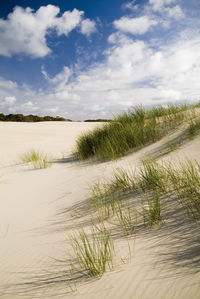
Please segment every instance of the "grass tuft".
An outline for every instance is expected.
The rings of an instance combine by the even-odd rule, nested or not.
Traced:
[[[179,198],[182,204],[186,209],[188,213],[188,215],[195,219],[199,218],[200,214],[200,163],[196,161],[195,160],[195,164],[190,161],[189,161],[185,164],[180,164],[180,166],[177,170],[169,169],[168,170],[169,175],[171,183]]]
[[[41,169],[50,167],[52,164],[50,161],[50,156],[42,152],[33,149],[25,153],[20,156],[20,162],[25,164],[27,163],[31,163],[34,169]]]
[[[188,137],[192,137],[198,134],[199,134],[200,130],[200,119],[195,120],[191,121],[188,129]]]
[[[126,192],[130,190],[133,190],[137,188],[136,177],[134,173],[132,171],[123,169],[124,168],[118,168],[114,174],[113,178],[107,186],[107,189],[109,189],[109,192],[118,192],[116,193],[122,192]]]
[[[140,170],[140,187],[141,187],[143,191],[148,190],[153,190],[158,189],[162,191],[166,191],[167,186],[166,181],[167,180],[166,173],[164,167],[163,167],[154,161],[150,159],[142,160],[143,166]]]
[[[124,207],[122,206],[122,202],[120,201],[118,201],[117,206],[117,215],[118,221],[123,231],[125,236],[131,235],[135,232],[135,228],[137,223],[137,216],[135,220],[132,214],[131,209],[129,205],[127,205]]]
[[[144,223],[149,225],[150,227],[161,222],[161,211],[160,196],[159,191],[158,189],[154,189],[152,193],[152,194],[145,193],[145,196],[147,204],[143,206],[143,213]]]
[[[74,234],[71,238],[71,243],[73,250],[75,256],[78,264],[82,270],[87,272],[89,276],[96,276],[101,277],[106,270],[107,266],[110,270],[113,266],[114,245],[109,231],[108,231],[103,223],[98,226],[93,225],[91,231],[90,237],[83,228],[79,230],[77,234]]]

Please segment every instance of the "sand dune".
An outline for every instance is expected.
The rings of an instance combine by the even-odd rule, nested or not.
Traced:
[[[67,239],[78,221],[73,213],[75,205],[79,206],[84,204],[89,195],[90,185],[102,179],[111,177],[114,169],[120,167],[137,169],[140,165],[142,159],[150,155],[156,157],[158,161],[171,161],[175,162],[191,159],[200,161],[200,141],[199,137],[182,144],[178,149],[170,153],[164,152],[166,142],[177,137],[181,132],[177,132],[128,156],[113,162],[96,163],[72,161],[70,157],[78,135],[85,131],[101,124],[97,123],[65,122],[45,122],[43,123],[0,123],[0,188],[1,192],[0,225],[0,298],[4,299],[33,298],[86,298],[119,298],[133,299],[168,298],[195,299],[200,298],[200,254],[200,240],[199,225],[189,220],[176,222],[172,215],[169,222],[163,223],[160,228],[144,231],[129,240],[133,257],[128,260],[129,254],[127,247],[127,239],[116,233],[116,254],[113,270],[106,272],[101,279],[90,279],[80,275],[77,285],[69,284],[70,275],[67,261],[72,250]],[[42,150],[51,155],[53,163],[51,168],[35,170],[17,163],[19,155],[32,148]],[[86,223],[90,220],[91,214],[86,214],[81,219],[82,223]],[[74,293],[69,291],[76,289]]]

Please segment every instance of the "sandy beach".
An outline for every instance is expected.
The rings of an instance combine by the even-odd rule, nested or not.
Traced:
[[[75,214],[75,207],[84,205],[86,200],[89,196],[91,185],[105,178],[109,179],[112,175],[114,170],[120,167],[127,169],[131,168],[135,170],[141,165],[141,160],[149,156],[155,156],[158,162],[165,161],[176,163],[190,159],[200,161],[200,141],[199,136],[183,144],[176,150],[159,157],[159,153],[165,144],[181,134],[181,130],[116,161],[97,163],[74,161],[71,156],[75,148],[76,138],[82,133],[101,125],[101,123],[63,122],[18,123],[0,122],[0,192],[1,196],[0,209],[0,298],[5,299],[75,298],[80,299],[101,298],[150,299],[196,299],[200,298],[200,257],[199,253],[200,243],[199,225],[189,220],[175,219],[172,212],[169,220],[163,222],[159,229],[156,227],[148,231],[143,230],[128,240],[131,250],[131,258],[127,245],[127,239],[116,231],[115,237],[116,253],[113,270],[107,272],[99,279],[90,279],[81,275],[76,285],[70,283],[69,262],[69,257],[72,252],[69,242],[69,237],[79,221]],[[29,149],[35,149],[43,151],[51,156],[52,164],[50,168],[42,169],[34,169],[29,165],[23,165],[18,158]],[[90,220],[91,214],[86,214],[79,219],[83,226]]]

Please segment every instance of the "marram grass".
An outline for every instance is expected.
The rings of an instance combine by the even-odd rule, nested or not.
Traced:
[[[50,163],[51,157],[47,154],[38,150],[37,150],[31,149],[33,150],[30,150],[21,155],[19,159],[20,159],[20,162],[25,164],[30,163],[34,169],[41,169],[50,167],[52,165],[51,161]]]
[[[107,230],[103,222],[98,226],[92,225],[90,236],[82,227],[77,233],[74,233],[71,237],[71,243],[74,255],[78,264],[82,271],[86,271],[89,276],[96,276],[101,277],[108,267],[110,270],[113,266],[114,245],[113,243],[110,232]]]
[[[170,164],[161,165],[152,160],[144,160],[143,163],[136,176],[131,170],[119,169],[107,183],[97,184],[93,187],[90,201],[93,207],[99,214],[103,215],[102,219],[107,219],[116,215],[124,231],[130,231],[130,227],[135,228],[129,224],[134,223],[134,219],[132,215],[137,214],[137,208],[132,214],[131,207],[131,200],[135,201],[135,196],[143,205],[142,211],[144,222],[151,227],[162,220],[163,196],[167,197],[172,195],[175,197],[191,218],[196,219],[200,218],[200,165],[198,161],[193,162],[181,163],[174,169]],[[130,205],[128,207],[126,197],[130,195],[132,199],[129,200]],[[141,212],[139,208],[138,212],[141,216]]]
[[[137,148],[158,140],[168,133],[168,131],[183,122],[186,110],[194,108],[192,105],[173,105],[171,104],[166,107],[160,106],[155,107],[149,110],[146,110],[141,107],[136,107],[128,112],[125,112],[115,117],[111,122],[107,123],[102,126],[80,136],[76,143],[76,154],[79,159],[95,158],[100,160],[111,159],[116,159],[124,155]]]
[[[190,123],[188,130],[188,137],[192,137],[200,133],[200,119],[195,119],[197,120],[192,120]]]

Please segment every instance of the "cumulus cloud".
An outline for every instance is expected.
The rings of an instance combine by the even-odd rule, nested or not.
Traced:
[[[167,32],[162,40],[162,35],[164,31],[162,27],[165,18],[169,18],[173,25],[180,19],[182,10],[176,5],[176,1],[170,0],[162,1],[150,0],[143,11],[147,15],[135,17],[127,16],[113,22],[117,30],[108,37],[108,47],[103,53],[104,59],[89,66],[87,71],[75,66],[64,66],[60,72],[53,77],[42,66],[41,71],[49,87],[37,91],[0,78],[1,93],[1,98],[16,96],[17,101],[9,108],[21,113],[35,111],[40,114],[62,115],[67,118],[78,120],[89,118],[103,118],[112,117],[113,114],[126,109],[133,105],[141,104],[146,105],[169,103],[171,101],[199,100],[200,90],[199,84],[200,70],[200,39],[198,30],[189,29],[186,21],[184,28],[173,27],[174,31]],[[154,28],[160,30],[158,42],[146,38],[142,40],[142,34]],[[84,21],[83,17],[78,25],[80,29]],[[159,10],[162,5],[163,12]],[[57,30],[54,23],[53,27]]]
[[[89,19],[86,19],[82,21],[81,26],[81,33],[87,36],[89,36],[93,33],[96,32],[96,26],[95,22]]]
[[[16,100],[15,96],[9,96],[5,97],[4,101],[0,104],[5,107],[5,106],[9,106],[7,107],[12,106],[15,104]]]
[[[58,36],[62,34],[67,36],[71,31],[79,26],[84,27],[83,34],[89,35],[92,31],[92,23],[94,28],[95,24],[94,21],[87,20],[86,24],[84,26],[83,14],[85,13],[76,9],[64,12],[61,16],[57,16],[60,12],[60,8],[50,4],[46,6],[42,6],[35,12],[30,8],[15,7],[12,13],[9,14],[6,20],[0,18],[0,38],[1,42],[0,55],[11,57],[12,55],[21,53],[35,57],[43,57],[50,53],[51,51],[47,44],[46,37],[52,29],[56,30]]]
[[[144,16],[136,18],[123,17],[118,20],[115,20],[113,24],[114,24],[115,28],[123,32],[132,34],[139,35],[146,33],[152,26],[155,26],[159,23],[155,20],[154,20],[147,16]]]
[[[166,45],[162,45],[156,48],[151,46],[148,42],[137,40],[125,39],[121,43],[117,38],[113,39],[110,47],[105,54],[105,58],[103,62],[92,65],[88,71],[73,71],[66,66],[55,76],[47,79],[49,86],[46,90],[36,91],[28,90],[25,95],[24,87],[17,87],[18,93],[17,100],[12,107],[14,112],[28,113],[35,112],[42,114],[62,115],[67,118],[78,119],[110,117],[114,114],[133,105],[141,103],[145,105],[160,104],[167,103],[171,101],[198,100],[200,93],[199,81],[200,73],[200,37],[195,35],[188,40],[183,34],[178,37]],[[7,98],[11,97],[9,88],[7,88]]]
[[[67,35],[80,24],[81,20],[84,13],[83,11],[80,11],[76,9],[75,8],[72,12],[68,11],[64,13],[63,13],[62,17],[58,18],[55,19],[55,27],[57,31],[58,35],[65,34],[63,35]]]
[[[70,70],[66,67],[48,82],[53,90],[47,90],[32,96],[32,102],[39,100],[33,107],[39,107],[39,112],[45,113],[58,114],[75,119],[85,119],[89,117],[110,117],[114,113],[140,103],[147,105],[167,103],[171,101],[192,100],[199,99],[200,90],[199,86],[200,68],[200,38],[196,35],[192,40],[178,39],[169,44],[156,49],[150,46],[147,42],[141,41],[130,40],[124,43],[114,43],[107,52],[104,63],[96,64],[87,71],[79,71],[76,75],[74,80],[66,80],[65,76]],[[28,111],[28,104],[26,107],[18,106],[21,109]]]

